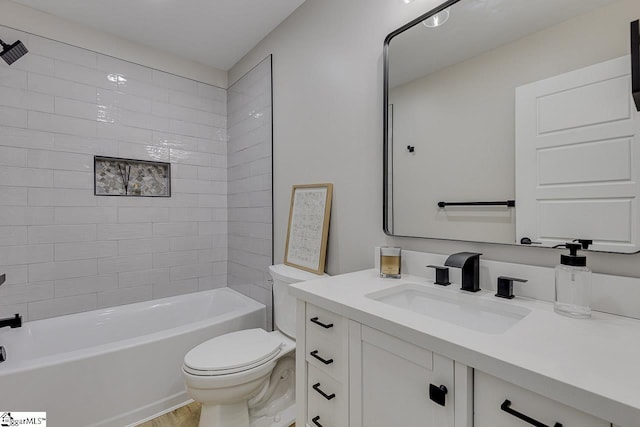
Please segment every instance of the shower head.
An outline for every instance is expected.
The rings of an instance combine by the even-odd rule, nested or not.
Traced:
[[[0,45],[3,47],[2,52],[0,52],[0,56],[9,66],[27,53],[28,51],[24,44],[19,40],[14,43],[10,45],[5,43],[0,39]]]

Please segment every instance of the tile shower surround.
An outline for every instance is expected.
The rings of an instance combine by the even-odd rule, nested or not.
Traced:
[[[272,310],[271,283],[267,267],[272,264],[272,108],[271,57],[269,56],[229,88],[227,105],[228,117],[228,196],[229,218],[229,247],[228,278],[230,287],[266,305],[267,309],[268,328],[271,328]]]
[[[7,273],[7,283],[0,288],[0,317],[20,312],[27,321],[223,286],[227,285],[227,179],[226,90],[0,26],[0,38],[4,40],[21,39],[31,52],[11,66],[0,65],[0,271]],[[172,198],[141,198],[95,197],[93,193],[93,155],[172,162]]]

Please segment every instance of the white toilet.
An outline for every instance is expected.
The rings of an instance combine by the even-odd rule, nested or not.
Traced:
[[[273,285],[275,330],[271,333],[261,329],[242,330],[216,337],[197,346],[188,352],[184,358],[183,375],[187,393],[202,405],[199,427],[287,427],[295,421],[295,357],[296,300],[288,294],[288,284],[315,279],[321,276],[281,264],[269,267]]]

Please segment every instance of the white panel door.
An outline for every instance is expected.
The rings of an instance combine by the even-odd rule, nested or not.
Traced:
[[[634,106],[631,94],[630,57],[626,56],[516,88],[516,240],[526,237],[546,245],[553,245],[577,238],[593,240],[595,250],[623,252],[636,252],[639,248],[640,242],[638,226],[638,200],[640,189],[638,182],[640,117]]]

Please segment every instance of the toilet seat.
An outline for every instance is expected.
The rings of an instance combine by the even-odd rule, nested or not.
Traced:
[[[262,329],[256,328],[230,333],[213,338],[197,346],[187,353],[184,359],[183,370],[190,374],[200,376],[222,376],[250,370],[266,364],[277,357],[281,353],[284,343],[275,335],[269,333]]]

